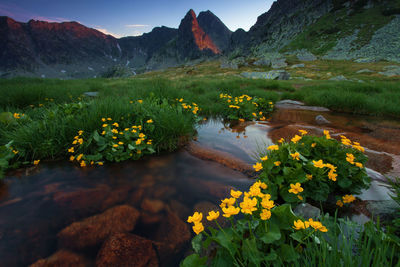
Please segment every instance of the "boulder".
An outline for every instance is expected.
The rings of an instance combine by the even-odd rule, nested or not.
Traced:
[[[400,75],[400,66],[392,65],[393,66],[388,66],[383,69],[386,71],[379,72],[379,74],[389,77],[397,76]]]
[[[102,204],[102,210],[104,210],[122,202],[125,201],[128,196],[129,192],[132,188],[129,186],[122,186],[112,190],[109,194],[104,200]]]
[[[176,213],[168,212],[163,222],[159,226],[154,235],[154,239],[156,242],[157,250],[163,263],[165,258],[166,260],[172,256],[178,254],[184,246],[191,238],[191,233],[189,229],[189,224],[183,221],[178,217]]]
[[[242,76],[246,78],[255,79],[259,79],[278,80],[289,80],[290,78],[290,74],[287,72],[283,70],[271,70],[273,71],[265,72],[245,72],[241,73]]]
[[[152,199],[146,198],[142,201],[141,205],[141,209],[144,211],[146,211],[152,213],[158,213],[162,211],[165,207],[165,204],[161,201],[156,199]]]
[[[301,50],[297,52],[297,58],[301,61],[313,61],[317,60],[317,57],[313,54],[310,52],[306,50]]]
[[[356,72],[358,74],[369,73],[373,73],[374,71],[367,69],[362,69]]]
[[[333,77],[328,80],[332,81],[345,81],[349,80],[344,76],[342,75],[338,75],[340,76]]]
[[[317,115],[315,118],[316,123],[319,125],[321,125],[330,124],[331,122],[325,118],[325,117],[321,115]]]
[[[95,188],[86,189],[82,189],[77,191],[67,192],[58,192],[53,195],[53,199],[55,203],[64,209],[83,211],[90,210],[100,210],[103,201],[110,192],[110,188],[106,185],[101,185]]]
[[[29,266],[32,267],[82,267],[91,266],[88,260],[83,256],[67,250],[60,250],[56,252],[56,253],[45,259],[41,259]]]
[[[355,60],[354,61],[354,62],[359,63],[372,63],[378,61],[374,58],[360,58]]]
[[[305,64],[297,64],[293,65],[290,67],[291,69],[298,68],[304,68],[305,66]]]
[[[271,62],[271,67],[274,69],[278,69],[287,67],[289,65],[286,62],[284,58],[280,59],[272,59]]]
[[[104,242],[96,258],[96,267],[107,267],[111,266],[116,267],[154,267],[159,266],[157,255],[154,249],[151,241],[136,235],[125,233],[119,233],[111,236]]]
[[[59,243],[60,247],[62,247],[80,250],[88,247],[92,247],[101,244],[110,234],[129,232],[133,230],[140,215],[136,209],[127,205],[120,206],[117,206],[106,211],[104,213],[87,218],[82,221],[75,222],[68,226],[58,233]]]
[[[237,63],[230,61],[224,60],[226,61],[222,61],[220,67],[222,69],[238,69],[239,67]]]
[[[307,203],[302,203],[298,205],[297,205],[295,209],[294,208],[294,213],[298,216],[302,217],[306,220],[310,219],[308,218],[312,218],[315,220],[319,217],[321,213],[320,209],[311,205]]]

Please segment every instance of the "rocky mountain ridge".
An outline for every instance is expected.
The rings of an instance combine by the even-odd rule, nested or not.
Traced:
[[[255,25],[247,32],[241,29],[231,32],[218,17],[210,11],[201,12],[197,17],[193,10],[189,10],[181,22],[178,29],[164,27],[155,27],[151,32],[135,37],[126,37],[118,39],[82,25],[76,22],[52,23],[31,20],[26,23],[17,22],[7,17],[0,17],[0,77],[8,77],[17,75],[68,78],[95,77],[116,66],[127,69],[129,74],[180,65],[195,60],[220,57],[229,58],[254,58],[257,64],[270,64],[275,68],[285,67],[284,54],[300,55],[299,59],[315,60],[317,57],[329,59],[349,59],[365,61],[381,60],[400,61],[400,0],[279,0],[274,2],[270,10],[259,16]]]

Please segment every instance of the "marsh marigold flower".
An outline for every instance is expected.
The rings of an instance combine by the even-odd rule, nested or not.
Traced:
[[[310,174],[306,174],[306,179],[308,180],[312,180],[313,176],[313,175]]]
[[[325,165],[322,160],[316,161],[313,160],[313,165],[317,168],[324,168],[325,166]]]
[[[253,165],[253,168],[256,169],[254,170],[258,172],[259,171],[263,169],[263,167],[261,163],[255,163],[257,164]]]
[[[295,183],[297,184],[290,184],[291,189],[288,190],[290,194],[291,193],[296,194],[300,193],[304,191],[304,189],[302,188],[300,183]]]
[[[254,198],[244,197],[243,203],[242,201],[240,204],[240,205],[242,213],[247,214],[252,214],[252,212],[257,210],[256,206],[258,201],[256,200],[258,199]]]
[[[279,143],[283,143],[285,141],[284,138],[280,138],[282,139],[278,140]]]
[[[280,166],[281,164],[281,162],[279,161],[277,161],[275,162],[274,163],[275,166]]]
[[[238,207],[231,206],[227,207],[223,207],[222,210],[224,212],[223,216],[227,218],[232,217],[230,216],[236,215],[240,212],[240,208]]]
[[[308,222],[307,224],[301,220],[300,219],[296,221],[294,221],[294,226],[292,227],[296,230],[300,230],[305,229],[309,227],[309,226]]]
[[[194,214],[193,215],[188,217],[187,222],[190,223],[198,223],[202,221],[203,215],[201,212],[194,212]]]
[[[230,193],[232,197],[236,199],[240,197],[242,194],[242,192],[240,191],[236,191],[232,189],[231,188],[231,192]]]
[[[204,227],[202,223],[201,222],[199,223],[195,223],[192,227],[193,230],[197,235],[203,231],[204,231]]]
[[[76,158],[77,161],[80,161],[83,156],[83,154],[79,154]]]
[[[260,158],[262,161],[267,161],[268,160],[268,156],[265,156]]]
[[[268,147],[267,150],[279,150],[279,146],[277,145],[272,145]]]
[[[302,139],[302,137],[297,135],[296,135],[290,140],[294,143],[298,143],[297,142]]]
[[[343,207],[344,203],[340,200],[339,199],[336,203],[337,206],[342,207]]]
[[[306,135],[308,132],[304,130],[300,130],[298,131],[302,134],[300,135]]]
[[[153,123],[153,120],[151,119],[147,120],[146,122],[149,124]]]
[[[324,130],[323,132],[326,138],[327,139],[331,139],[330,132],[328,130]]]
[[[267,209],[263,209],[261,213],[260,212],[260,216],[261,220],[267,220],[271,218],[271,211]]]
[[[207,219],[208,221],[212,221],[217,219],[218,218],[220,214],[219,211],[215,212],[216,211],[210,211],[208,214]]]
[[[299,156],[301,155],[297,152],[289,154],[292,156],[293,160],[300,160]]]
[[[346,195],[342,197],[343,201],[343,203],[350,203],[354,201],[355,201],[356,198],[352,195]]]

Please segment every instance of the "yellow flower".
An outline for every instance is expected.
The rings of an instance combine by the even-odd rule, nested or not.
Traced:
[[[223,207],[222,210],[224,212],[223,216],[227,218],[232,217],[230,216],[236,215],[240,212],[240,208],[238,207],[231,206],[227,207]]]
[[[77,132],[79,133],[77,134],[82,135],[84,131],[82,130],[81,130]]]
[[[281,164],[281,162],[279,161],[277,161],[275,162],[274,163],[275,166],[280,166]]]
[[[267,150],[279,150],[279,146],[277,145],[272,145],[268,147]]]
[[[69,154],[70,153],[74,153],[75,151],[74,152],[74,147],[72,147],[68,149]]]
[[[143,102],[143,100],[138,100],[138,101],[141,105]]]
[[[316,143],[312,143],[311,146],[312,148],[316,147]]]
[[[117,144],[113,144],[113,147],[116,148],[120,145]]]
[[[356,162],[355,165],[360,168],[363,168],[363,164],[358,162]]]
[[[263,198],[261,204],[263,208],[268,209],[272,209],[275,205],[273,200],[270,200],[270,195],[268,195],[268,197]]]
[[[305,222],[303,222],[303,221],[299,219],[300,220],[294,221],[294,226],[292,227],[296,230],[300,230],[308,228],[308,226],[307,228]]]
[[[99,166],[103,166],[103,162],[99,162],[97,163]]]
[[[111,118],[107,118],[108,122],[109,121],[113,120]]]
[[[280,138],[282,139],[278,140],[279,143],[283,143],[285,141],[284,138]]]
[[[148,140],[150,141],[146,141],[148,142],[145,144],[150,145],[152,144],[152,140]]]
[[[246,120],[242,119],[239,119],[240,122],[244,122]]]
[[[324,168],[325,166],[325,165],[322,160],[316,161],[313,160],[313,163],[316,168]]]
[[[119,133],[117,129],[112,129],[111,132],[115,134],[118,134]]]
[[[78,142],[79,141],[75,140],[71,143],[74,145],[78,143]]]
[[[336,203],[337,206],[342,207],[343,207],[344,204],[343,203],[341,200],[338,200]]]
[[[226,206],[227,205],[228,207],[234,205],[235,201],[236,203],[236,198],[232,197],[230,198],[225,198],[225,199],[221,201],[221,205],[222,204]]]
[[[140,145],[142,141],[142,139],[137,139],[136,143],[135,141],[136,145]]]
[[[16,150],[12,150],[12,151],[15,155],[19,153],[20,152]]]
[[[190,223],[200,223],[202,221],[203,215],[201,212],[194,212],[194,214],[193,215],[188,217],[187,222]]]
[[[34,165],[38,165],[40,161],[41,160],[34,160]]]
[[[107,133],[104,131],[103,130],[101,134],[104,135]]]
[[[242,194],[242,192],[240,191],[236,191],[232,189],[231,188],[231,192],[230,193],[232,197],[236,199],[240,197]]]
[[[362,152],[365,152],[365,149],[361,146],[358,144],[360,143],[354,142],[355,145],[352,146],[353,148],[358,150]]]
[[[150,124],[153,123],[153,120],[151,119],[147,120],[146,122]]]
[[[301,201],[303,201],[303,197],[301,195],[297,195],[298,199]]]
[[[265,156],[260,158],[262,159],[260,160],[264,161],[268,160],[268,156]]]
[[[292,156],[293,160],[300,160],[299,156],[301,155],[297,152],[289,154]]]
[[[314,228],[316,230],[318,230],[322,232],[326,232],[329,230],[324,226],[323,226],[321,222],[316,221],[312,221],[314,220],[310,218],[309,221],[310,226]]]
[[[297,142],[302,139],[302,137],[297,135],[296,135],[290,140],[294,143],[298,143]]]
[[[119,124],[116,122],[112,124],[113,126],[118,127],[119,127]]]
[[[300,135],[306,135],[308,132],[304,130],[300,130],[298,131],[302,134]]]
[[[83,156],[83,154],[79,154],[76,158],[77,161],[80,161]]]
[[[108,124],[103,124],[102,126],[103,128],[108,126]]]
[[[250,199],[249,197],[244,197],[243,203],[242,201],[240,204],[240,205],[242,213],[248,214],[252,214],[252,212],[257,210],[256,206],[257,204],[257,199],[255,198]]]
[[[20,119],[20,114],[18,113],[14,113],[13,116],[15,119]]]
[[[139,150],[138,149],[137,154],[141,154],[141,150]]]
[[[356,198],[352,195],[346,195],[342,197],[343,201],[343,203],[350,203],[354,201],[355,201]]]
[[[215,212],[216,211],[210,211],[208,214],[207,219],[208,221],[212,221],[217,219],[218,218],[220,214],[219,211]]]
[[[85,161],[81,161],[80,166],[82,167],[86,167],[86,162]]]
[[[307,181],[308,180],[312,180],[313,176],[314,175],[308,174],[306,174]]]
[[[353,154],[349,153],[346,153],[346,157],[347,155],[346,160],[347,161],[352,164],[354,164],[354,162],[355,158]]]
[[[333,181],[336,181],[337,179],[337,175],[334,171],[330,170],[332,171],[329,171],[328,176],[329,179]]]
[[[75,157],[74,156],[70,156],[69,160],[72,161],[74,161]]]
[[[330,134],[328,130],[324,130],[323,132],[326,138],[327,139],[331,139],[331,138]]]
[[[297,184],[290,184],[291,189],[287,190],[289,191],[289,193],[297,194],[303,192],[304,189],[302,188],[300,183],[295,183]]]
[[[195,223],[192,227],[193,230],[197,235],[203,231],[204,231],[204,227],[202,223]]]
[[[101,121],[104,122],[107,120],[104,118],[102,118]]]
[[[260,196],[260,198],[263,194],[262,195],[261,190],[259,186],[251,186],[249,192],[249,196],[254,196],[252,197]]]
[[[257,164],[253,165],[253,167],[255,170],[257,172],[263,169],[262,164],[260,163],[255,163]]]
[[[261,213],[260,212],[260,216],[261,220],[267,220],[271,218],[271,211],[267,209],[263,209]]]
[[[114,140],[118,138],[116,136],[112,136],[112,140],[113,138]]]

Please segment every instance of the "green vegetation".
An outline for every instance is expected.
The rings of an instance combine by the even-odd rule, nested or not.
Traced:
[[[255,165],[256,171],[262,171],[259,175],[260,180],[267,184],[273,200],[282,199],[288,203],[299,203],[304,202],[310,199],[317,202],[326,202],[329,196],[333,195],[337,198],[339,206],[351,202],[353,198],[350,194],[360,194],[362,189],[369,189],[370,179],[366,173],[364,166],[368,158],[363,154],[364,150],[357,142],[353,143],[343,135],[341,143],[331,138],[327,130],[324,137],[315,137],[307,135],[306,131],[300,130],[301,136],[297,135],[289,142],[281,141],[281,146],[273,145],[267,148],[267,153],[261,157],[261,162]]]
[[[362,8],[364,1],[359,1],[359,6],[361,3],[361,7],[356,5],[351,14],[348,14],[349,9],[342,6],[343,1],[336,1],[336,8],[332,11],[319,19],[313,24],[308,27],[305,31],[300,34],[288,45],[281,50],[285,52],[300,49],[306,49],[315,54],[321,55],[325,54],[334,47],[339,39],[352,35],[355,29],[359,29],[356,40],[353,42],[355,48],[359,48],[369,43],[375,31],[390,22],[393,18],[393,16],[384,15],[385,7],[386,5],[381,4],[369,9]],[[396,1],[387,1],[391,3]]]
[[[182,262],[181,266],[337,266],[398,266],[399,262],[400,243],[396,235],[387,235],[380,226],[379,219],[376,225],[371,221],[362,226],[337,218],[337,211],[334,218],[327,215],[316,218],[303,218],[292,213],[292,205],[310,198],[320,202],[322,208],[329,194],[351,192],[359,193],[360,189],[370,187],[363,164],[354,160],[365,162],[364,149],[357,143],[353,143],[343,136],[341,143],[330,138],[329,132],[325,132],[325,137],[306,136],[306,132],[301,130],[302,136],[296,136],[288,143],[267,147],[268,155],[260,154],[262,162],[253,166],[256,171],[265,170],[259,176],[258,180],[245,192],[231,190],[230,197],[220,201],[221,215],[231,222],[221,227],[220,210],[212,210],[205,215],[209,225],[206,230],[203,224],[203,213],[197,212],[188,217],[187,223],[193,223],[192,229],[196,234],[192,241],[193,253]],[[353,195],[344,195],[336,204],[340,207],[355,200]],[[318,161],[308,162],[317,157]],[[301,186],[300,182],[304,182],[304,190]],[[281,198],[277,197],[278,190]]]

